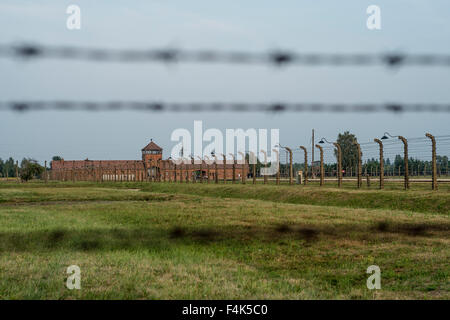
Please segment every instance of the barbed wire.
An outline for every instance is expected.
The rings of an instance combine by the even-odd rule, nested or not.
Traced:
[[[341,104],[337,103],[217,103],[180,103],[116,101],[104,102],[50,101],[9,101],[5,102],[0,102],[0,111],[5,111],[9,110],[18,112],[56,110],[65,111],[119,111],[124,110],[154,112],[253,112],[355,112],[392,112],[396,113],[407,112],[450,112],[450,103],[445,104],[423,103],[409,104],[411,103],[388,103],[384,104],[372,103]]]
[[[279,50],[270,51],[266,53],[230,52],[215,50],[185,50],[170,48],[139,50],[96,49],[92,48],[60,46],[48,46],[36,44],[26,44],[10,45],[0,45],[0,57],[10,58],[15,57],[31,59],[32,58],[61,59],[130,63],[154,62],[159,63],[177,63],[181,62],[208,63],[255,64],[267,64],[276,66],[297,65],[320,66],[324,65],[333,66],[364,66],[383,65],[388,67],[407,66],[441,66],[450,67],[450,54],[420,54],[386,53],[375,54],[369,53],[337,53],[333,54],[323,53],[301,53]]]

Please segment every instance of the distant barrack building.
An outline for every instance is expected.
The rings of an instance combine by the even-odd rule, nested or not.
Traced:
[[[212,161],[216,160],[211,156],[208,161],[196,159],[194,164],[194,159],[190,158],[189,162],[177,164],[170,159],[162,160],[163,149],[152,140],[142,149],[142,160],[92,160],[88,159],[82,160],[53,160],[50,164],[50,179],[64,180],[113,181],[145,181],[149,180],[154,181],[183,181],[205,179],[209,180],[222,179],[230,180],[234,178],[238,180],[249,175],[249,167],[247,163],[244,164],[237,161],[228,160],[224,165],[223,159],[218,158],[216,163]]]

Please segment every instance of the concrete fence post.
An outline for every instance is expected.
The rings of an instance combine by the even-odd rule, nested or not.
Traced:
[[[323,186],[324,184],[324,174],[325,176],[324,169],[324,163],[323,149],[321,145],[316,144],[316,146],[320,151],[320,186]]]
[[[193,184],[194,183],[196,182],[196,178],[195,173],[196,172],[195,167],[195,161],[193,157],[191,157],[190,162],[191,166],[191,170],[189,176],[191,179]]]
[[[191,162],[187,157],[184,163],[184,173],[183,178],[185,182],[185,183],[189,183],[190,181],[190,177],[189,168],[191,164]],[[189,163],[186,162],[190,161],[189,162]]]
[[[404,178],[404,186],[405,190],[408,190],[409,188],[409,178],[408,159],[408,146],[407,139],[402,136],[398,136],[398,139],[402,141],[404,145],[404,165],[405,169]]]
[[[304,152],[304,170],[305,174],[304,175],[304,185],[307,185],[308,179],[308,163],[307,150],[304,146],[300,146],[300,150],[301,148]]]
[[[214,155],[215,161],[215,184],[218,184],[219,183],[218,178],[218,159],[216,155]]]
[[[173,170],[172,169],[171,161],[172,160],[168,159],[166,164],[167,172],[167,180],[170,184],[172,181],[172,174]]]
[[[179,165],[180,169],[180,173],[179,182],[182,183],[183,183],[183,180],[185,180],[185,173],[183,169],[185,166],[184,162],[184,158],[181,158],[181,163]]]
[[[254,153],[253,152],[249,152],[249,162],[253,163],[252,164],[252,183],[255,184],[256,184],[256,169],[257,159]]]
[[[210,168],[211,162],[210,164],[209,159],[207,159],[208,161],[207,163],[205,159],[206,168],[206,172],[207,176],[206,183],[209,184],[210,182]],[[206,155],[205,158],[207,157]]]
[[[223,182],[225,185],[226,181],[226,155],[224,154],[222,154],[223,158]]]
[[[203,159],[201,157],[197,156],[199,158],[200,162],[200,183],[203,183],[204,178],[203,171]]]
[[[341,187],[342,185],[342,151],[341,146],[337,143],[336,142],[332,144],[336,147],[338,151],[338,155],[337,160],[338,161],[337,168],[338,172],[337,176],[338,180],[338,187]]]
[[[235,160],[236,160],[234,154],[230,153],[229,154],[232,158],[233,162],[232,167],[232,183],[235,184],[236,180],[236,175],[235,177],[236,172],[234,171],[236,170],[235,163],[236,165]]]
[[[289,153],[289,184],[292,185],[293,183],[293,154],[292,149],[291,149],[288,147],[284,147]]]
[[[178,182],[177,181],[177,165],[176,163],[172,164],[174,165],[174,183]]]
[[[72,161],[71,176],[73,184],[74,182],[75,184],[76,178],[76,172],[75,165],[75,161]]]
[[[358,158],[357,163],[357,187],[360,188],[362,187],[362,157],[361,148],[359,143],[355,142],[355,144],[357,147],[357,154]]]
[[[48,181],[48,176],[47,165],[47,161],[45,161],[44,166],[45,166],[44,169],[44,178],[46,184]]]
[[[379,144],[379,153],[380,169],[379,184],[379,188],[382,189],[384,188],[384,160],[383,145],[382,141],[378,139],[374,139],[374,143],[375,142]]]
[[[264,161],[265,173],[267,173],[267,152],[266,154],[265,150],[261,150],[261,151],[264,155]],[[263,180],[264,182],[262,183],[267,184],[267,179],[268,181],[267,174],[264,174]]]
[[[241,166],[242,164],[241,171],[241,176],[242,174],[241,180],[242,184],[246,184],[246,169],[247,163],[245,155],[243,152],[239,151],[238,153],[242,156]]]
[[[277,163],[277,167],[276,180],[276,184],[279,185],[280,183],[280,158],[279,153],[277,149],[273,149],[273,153],[274,152],[276,153]]]
[[[206,155],[204,156],[205,160],[207,176],[207,184],[211,183],[210,182],[210,168],[211,162],[208,156]]]
[[[436,190],[438,189],[437,180],[437,171],[436,152],[436,141],[434,136],[429,133],[426,133],[426,137],[430,138],[432,143],[432,190]]]

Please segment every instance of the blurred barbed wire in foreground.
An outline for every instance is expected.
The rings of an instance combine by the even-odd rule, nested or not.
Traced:
[[[271,112],[275,113],[284,112],[359,112],[363,113],[384,112],[392,112],[396,113],[407,112],[450,112],[450,103],[446,104],[437,104],[419,103],[415,104],[391,103],[380,104],[366,103],[347,104],[331,103],[223,103],[219,102],[205,103],[168,103],[153,101],[146,102],[120,101],[101,102],[87,101],[83,102],[71,101],[11,101],[7,102],[0,102],[0,111],[14,111],[18,112],[56,110],[65,111],[120,111],[165,112]]]
[[[409,66],[441,66],[450,67],[450,54],[408,54],[396,52],[375,54],[371,53],[303,53],[280,50],[274,50],[263,53],[254,53],[242,51],[196,50],[187,50],[171,48],[140,50],[125,49],[121,50],[115,49],[101,49],[67,46],[50,46],[34,44],[0,45],[0,57],[9,58],[19,58],[34,59],[39,58],[95,61],[133,63],[151,62],[158,63],[177,63],[181,62],[212,63],[255,64],[267,64],[277,66],[296,65],[319,66],[323,65],[336,66],[364,66],[383,65],[388,67]]]

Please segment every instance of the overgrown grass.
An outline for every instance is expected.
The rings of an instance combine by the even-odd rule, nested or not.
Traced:
[[[448,194],[444,192],[358,191],[280,186],[265,186],[125,183],[111,184],[77,183],[0,184],[0,299],[220,299],[251,299],[256,298],[279,299],[349,299],[398,298],[449,299],[450,222],[448,214]],[[81,266],[82,290],[68,290],[65,286],[66,268],[73,264]],[[380,266],[382,273],[382,289],[376,292],[366,289],[367,267],[373,264]],[[396,200],[396,205],[385,202],[384,197]],[[365,195],[370,203],[363,203]]]

